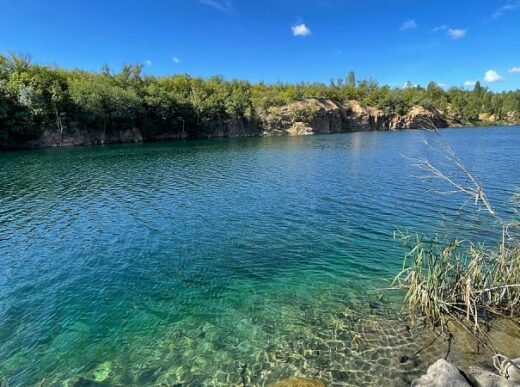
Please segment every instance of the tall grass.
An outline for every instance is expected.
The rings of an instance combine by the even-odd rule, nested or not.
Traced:
[[[407,249],[402,271],[395,277],[394,284],[399,288],[406,290],[406,302],[409,310],[414,318],[421,317],[432,325],[446,327],[449,320],[465,321],[474,334],[480,331],[479,321],[484,317],[499,316],[520,319],[520,242],[519,223],[514,221],[503,221],[496,213],[479,181],[466,166],[447,142],[441,136],[432,123],[428,122],[425,127],[433,133],[433,140],[424,139],[425,144],[432,150],[438,160],[436,164],[425,158],[412,159],[412,163],[427,174],[421,177],[426,180],[438,180],[448,187],[448,191],[434,191],[440,194],[460,193],[468,198],[464,204],[474,199],[475,205],[482,207],[493,220],[499,235],[501,230],[502,240],[495,246],[490,248],[483,244],[455,239],[442,240],[398,232],[395,235]],[[520,204],[520,193],[514,197],[513,212],[518,215],[516,205]]]
[[[479,331],[479,321],[481,317],[493,315],[507,317],[520,317],[520,245],[516,239],[500,243],[495,249],[456,239],[449,240],[429,239],[423,236],[405,234],[400,232],[395,234],[407,249],[403,269],[397,276],[393,283],[407,290],[406,299],[408,308],[412,315],[424,317],[430,324],[445,326],[449,319],[463,317],[467,322],[472,324],[475,332]]]

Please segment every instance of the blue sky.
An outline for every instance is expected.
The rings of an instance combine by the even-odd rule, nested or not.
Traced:
[[[193,75],[208,76],[218,74],[230,78],[241,78],[253,81],[327,81],[333,77],[344,77],[349,70],[354,70],[359,78],[374,78],[384,85],[401,86],[407,81],[424,85],[431,80],[447,86],[458,86],[478,80],[493,90],[520,89],[520,0],[248,0],[152,0],[146,1],[0,0],[0,53],[12,51],[30,54],[35,62],[97,70],[105,63],[117,69],[124,63],[146,62],[145,72],[153,74],[189,73]]]

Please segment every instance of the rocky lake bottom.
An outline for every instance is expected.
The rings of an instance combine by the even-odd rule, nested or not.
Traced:
[[[446,357],[460,368],[475,364],[490,366],[492,357],[459,331],[450,340],[410,323],[402,311],[404,294],[386,289],[402,266],[404,251],[393,235],[396,230],[471,238],[492,242],[497,238],[484,215],[468,205],[461,211],[461,197],[435,195],[403,156],[424,156],[418,130],[392,133],[359,133],[281,138],[233,139],[0,153],[0,290],[0,381],[9,385],[64,386],[145,386],[149,385],[230,386],[297,385],[297,381],[332,386],[405,386],[420,375],[437,359]],[[479,177],[500,214],[510,215],[510,198],[520,184],[519,128],[443,129],[442,134]],[[489,329],[503,353],[518,358],[520,335],[516,326],[499,320]]]

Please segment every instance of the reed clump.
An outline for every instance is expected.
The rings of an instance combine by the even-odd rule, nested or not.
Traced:
[[[434,161],[424,158],[411,160],[413,164],[426,173],[419,177],[427,181],[437,181],[447,188],[443,190],[432,190],[440,195],[459,194],[466,197],[463,207],[471,201],[490,216],[492,227],[496,227],[497,235],[503,235],[499,243],[491,248],[483,244],[456,239],[439,239],[397,232],[396,236],[407,249],[402,270],[395,278],[394,283],[398,288],[406,290],[406,300],[408,308],[414,318],[421,317],[434,326],[446,327],[448,320],[465,321],[468,328],[472,327],[473,333],[478,333],[480,329],[479,321],[484,317],[500,316],[520,320],[520,223],[516,220],[504,221],[496,212],[479,181],[459,157],[448,142],[444,140],[432,122],[426,122],[424,128],[431,133],[431,138],[424,137],[424,142],[434,156]],[[520,193],[513,197],[512,207],[513,219],[519,218]]]
[[[474,333],[479,330],[479,321],[481,317],[499,316],[511,318],[520,317],[520,246],[518,239],[503,241],[495,249],[456,239],[444,240],[399,232],[395,235],[403,243],[407,250],[402,271],[398,275],[393,283],[407,290],[406,297],[407,306],[413,317],[421,316],[434,326],[445,326],[449,319],[464,319],[473,326]]]

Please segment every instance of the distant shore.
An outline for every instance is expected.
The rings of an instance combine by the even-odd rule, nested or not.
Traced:
[[[358,80],[352,71],[343,79],[332,79],[327,83],[253,83],[246,80],[227,80],[219,76],[204,78],[180,74],[159,77],[143,74],[143,65],[125,65],[118,73],[106,66],[96,72],[34,64],[26,57],[18,55],[5,56],[0,53],[0,149],[20,149],[184,139],[297,135],[375,130],[385,130],[476,125],[520,124],[520,91],[494,92],[476,83],[472,90],[454,87],[447,90],[433,82],[424,87],[408,84],[402,88],[380,85],[374,80]]]
[[[450,120],[437,110],[416,106],[403,115],[386,113],[380,109],[364,107],[356,100],[341,104],[333,101],[314,98],[307,99],[287,105],[270,109],[268,114],[250,118],[239,118],[216,121],[209,124],[203,132],[191,131],[180,132],[175,128],[157,133],[151,134],[137,127],[131,127],[124,129],[106,129],[82,128],[78,122],[71,122],[62,132],[53,127],[43,127],[37,138],[15,145],[4,147],[4,150],[17,150],[56,147],[88,146],[111,144],[152,142],[187,139],[286,136],[356,132],[363,131],[393,131],[407,129],[442,128],[500,126],[512,125],[516,123],[480,121],[475,123],[463,123]]]

